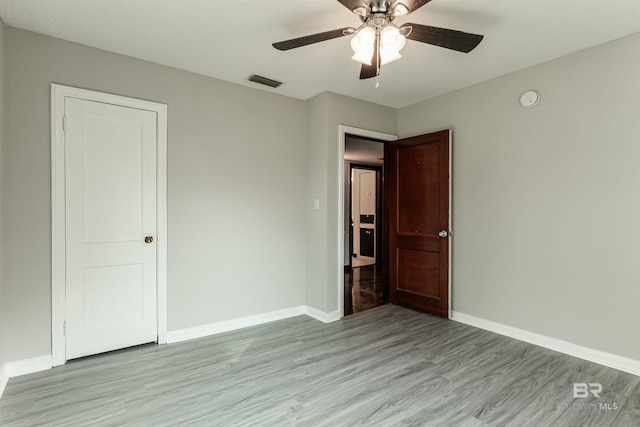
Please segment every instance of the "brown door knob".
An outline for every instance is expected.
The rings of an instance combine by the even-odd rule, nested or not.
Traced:
[[[153,240],[154,240],[152,236],[146,236],[144,240],[148,244],[153,242]]]

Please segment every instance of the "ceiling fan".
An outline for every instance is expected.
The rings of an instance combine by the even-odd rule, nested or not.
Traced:
[[[412,40],[462,52],[467,53],[474,49],[483,39],[482,35],[472,34],[460,31],[412,23],[397,26],[392,22],[396,17],[408,15],[432,0],[337,0],[355,14],[359,16],[362,23],[358,28],[347,27],[274,43],[273,47],[279,50],[284,51],[344,36],[353,35],[351,46],[354,51],[353,59],[362,63],[360,79],[368,79],[379,75],[381,66],[400,58],[400,51],[404,46],[406,39]]]

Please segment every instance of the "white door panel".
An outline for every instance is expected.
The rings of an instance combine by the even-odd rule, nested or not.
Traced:
[[[129,190],[133,188],[142,189],[142,154],[141,123],[124,118],[120,120],[85,114],[83,126],[87,135],[92,135],[84,141],[84,199],[85,212],[84,233],[85,243],[93,243],[137,241],[142,232],[140,219],[142,215],[142,192]]]
[[[138,322],[143,320],[144,307],[143,302],[142,274],[143,264],[133,264],[88,268],[84,270],[85,331],[101,330],[112,327],[125,326],[133,322]],[[118,314],[114,319],[112,310],[116,305],[119,309]],[[126,295],[130,298],[122,299],[120,295]]]
[[[157,340],[156,245],[144,243],[145,236],[156,236],[156,113],[143,110],[66,97],[65,104],[66,130],[65,134],[66,246],[66,301],[67,327],[66,344],[67,358],[70,359]]]

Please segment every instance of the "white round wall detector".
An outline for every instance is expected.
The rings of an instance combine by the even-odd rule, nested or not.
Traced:
[[[540,99],[540,94],[537,92],[533,90],[529,90],[522,94],[520,98],[520,104],[525,108],[531,108],[538,104],[538,103]]]

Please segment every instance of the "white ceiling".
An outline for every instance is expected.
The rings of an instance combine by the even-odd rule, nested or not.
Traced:
[[[352,61],[349,36],[284,52],[275,50],[270,43],[323,31],[360,24],[359,18],[335,0],[0,0],[0,16],[7,25],[115,52],[304,100],[324,91],[330,91],[397,108],[556,58],[640,31],[640,0],[433,0],[407,17],[398,18],[395,23],[414,22],[485,35],[483,42],[468,55],[408,40],[402,52],[404,58],[382,67],[379,88],[374,89],[374,80],[358,80],[360,64]],[[279,89],[269,89],[246,80],[254,73],[285,82]]]

